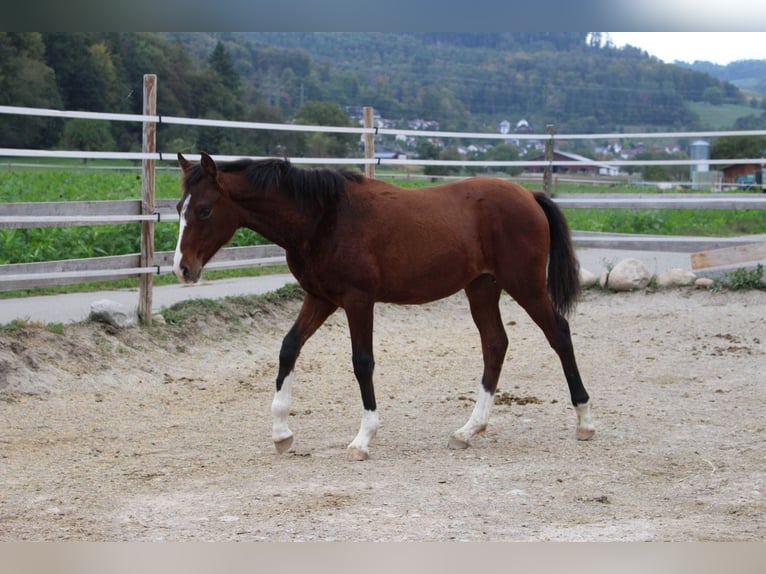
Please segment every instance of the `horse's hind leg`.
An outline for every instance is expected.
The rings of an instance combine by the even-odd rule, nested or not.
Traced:
[[[349,297],[344,303],[344,307],[348,320],[352,346],[352,360],[354,373],[359,385],[364,410],[359,430],[357,434],[347,448],[347,456],[349,460],[356,461],[368,460],[369,454],[369,444],[376,435],[379,425],[379,421],[373,383],[373,376],[375,363],[373,352],[373,304],[365,298],[355,299]]]
[[[291,447],[293,440],[293,433],[289,428],[287,422],[289,415],[295,363],[302,347],[305,343],[337,308],[332,304],[307,294],[305,295],[302,307],[294,324],[283,340],[279,356],[279,369],[276,381],[276,390],[271,407],[273,418],[273,429],[272,436],[276,449],[280,453],[284,453]]]
[[[491,276],[485,275],[478,278],[468,285],[465,290],[468,297],[472,316],[480,334],[484,364],[484,369],[476,403],[468,422],[453,434],[449,442],[449,448],[467,448],[472,437],[486,429],[494,401],[494,397],[508,344],[508,339],[502,321],[499,309],[500,288]]]
[[[537,296],[530,298],[525,298],[512,294],[516,300],[527,312],[532,319],[543,331],[550,345],[559,356],[570,393],[571,400],[576,412],[577,417],[576,438],[580,440],[588,440],[594,436],[595,428],[591,414],[589,396],[584,386],[576,362],[568,320],[555,310],[546,293]]]

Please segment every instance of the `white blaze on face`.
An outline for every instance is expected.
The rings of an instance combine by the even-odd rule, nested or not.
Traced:
[[[183,280],[183,275],[180,268],[182,258],[181,245],[183,234],[186,224],[186,213],[190,202],[191,196],[187,196],[180,211],[179,220],[179,227],[178,238],[173,261],[173,271],[179,280]]]

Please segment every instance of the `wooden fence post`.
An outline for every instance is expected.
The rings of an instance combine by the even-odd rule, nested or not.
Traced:
[[[364,141],[365,159],[373,159],[375,154],[374,135],[373,133],[364,133]],[[370,105],[363,108],[363,115],[364,127],[370,129],[374,127],[374,118],[373,109]],[[375,178],[375,165],[371,163],[365,165],[365,175],[370,178]]]
[[[142,159],[142,214],[153,214],[155,210],[155,159]],[[151,325],[152,321],[153,287],[153,274],[149,273],[140,274],[138,314],[143,325]],[[143,221],[141,231],[141,242],[140,267],[154,267],[154,221]],[[143,75],[143,114],[152,116],[156,115],[157,108],[156,101],[157,75],[152,74]],[[156,152],[156,122],[143,121],[142,153],[148,154]]]
[[[549,137],[546,139],[545,146],[545,154],[544,158],[547,163],[544,167],[543,178],[543,190],[546,195],[551,196],[552,192],[552,166],[551,164],[554,158],[554,143],[553,139],[555,132],[555,126],[551,124],[546,126],[546,133]]]

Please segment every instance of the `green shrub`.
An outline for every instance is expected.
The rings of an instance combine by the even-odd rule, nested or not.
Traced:
[[[724,288],[734,290],[766,289],[766,285],[763,281],[763,277],[764,269],[762,264],[758,264],[755,268],[750,269],[744,268],[740,268],[725,274],[715,282],[718,289]]]

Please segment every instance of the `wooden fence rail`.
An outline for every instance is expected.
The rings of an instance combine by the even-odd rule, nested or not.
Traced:
[[[103,225],[123,223],[130,223],[149,220],[157,222],[169,222],[178,221],[178,216],[175,210],[175,200],[156,200],[154,214],[141,214],[141,200],[72,201],[64,202],[37,202],[0,204],[0,228],[24,228],[70,226]]]
[[[31,263],[9,264],[0,266],[0,291],[37,288],[55,285],[75,284],[90,281],[103,281],[143,275],[158,275],[172,273],[173,251],[164,251],[154,253],[154,265],[150,267],[141,266],[140,254],[100,257]],[[278,246],[269,244],[264,245],[228,248],[220,251],[207,265],[207,269],[230,269],[268,265],[285,264],[284,250]]]

